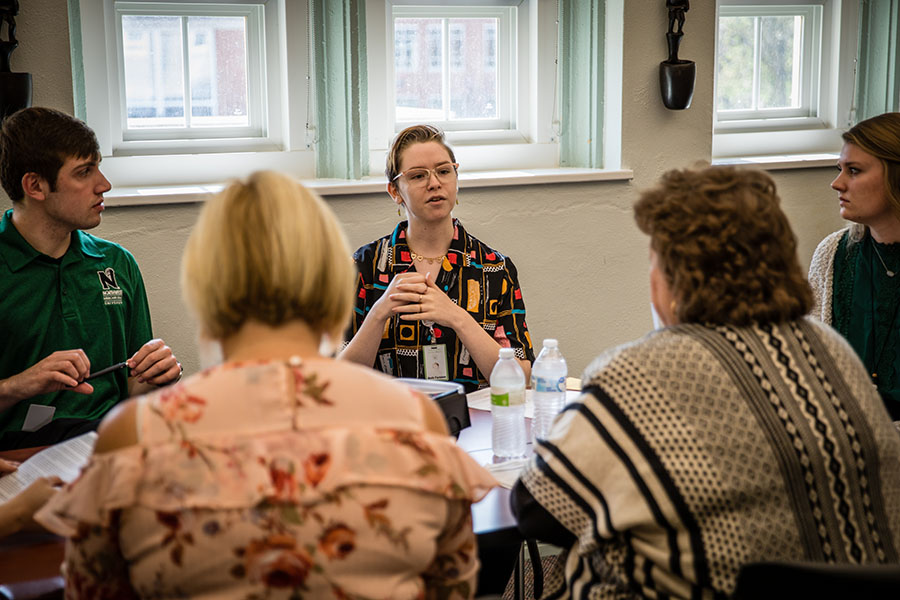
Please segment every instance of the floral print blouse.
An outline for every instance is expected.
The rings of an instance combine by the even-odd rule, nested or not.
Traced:
[[[58,493],[36,517],[52,530],[69,537],[65,559],[66,597],[70,599],[204,598],[256,600],[282,598],[473,598],[478,562],[469,504],[482,498],[497,482],[448,437],[426,430],[418,395],[390,378],[358,365],[323,359],[288,362],[227,363],[137,400],[138,445],[94,455],[78,479]]]

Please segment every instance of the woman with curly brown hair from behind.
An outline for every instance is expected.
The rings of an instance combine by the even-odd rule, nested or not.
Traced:
[[[652,303],[666,327],[602,355],[585,371],[583,395],[556,419],[548,439],[537,442],[534,457],[513,490],[513,504],[523,533],[565,548],[558,572],[547,574],[552,597],[715,597],[733,594],[740,565],[753,562],[802,560],[827,563],[897,563],[900,556],[900,440],[858,356],[834,330],[806,316],[813,301],[796,256],[796,242],[770,177],[762,172],[724,168],[670,171],[656,188],[643,193],[634,207],[636,223],[650,238],[650,286]]]

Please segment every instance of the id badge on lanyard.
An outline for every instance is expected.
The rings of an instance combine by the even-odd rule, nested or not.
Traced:
[[[446,344],[436,344],[434,345],[423,346],[424,368],[425,378],[429,380],[440,380],[445,381],[449,380],[449,376],[447,354]]]

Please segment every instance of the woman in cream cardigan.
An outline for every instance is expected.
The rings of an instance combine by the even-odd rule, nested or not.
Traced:
[[[846,338],[862,360],[894,420],[900,420],[900,301],[900,166],[900,113],[887,113],[860,122],[843,135],[844,143],[838,163],[839,174],[830,185],[837,193],[841,216],[853,224],[826,237],[817,247],[810,265],[809,278],[815,297],[814,314],[835,328]]]

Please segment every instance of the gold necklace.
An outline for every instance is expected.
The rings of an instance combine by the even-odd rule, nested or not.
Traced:
[[[888,268],[880,253],[873,238],[872,242],[872,246],[875,251],[878,258],[882,264],[886,272],[886,274],[889,278],[893,278],[896,274],[896,273]]]
[[[420,262],[424,260],[431,264],[439,261],[442,262],[446,254],[443,254],[437,257],[428,257],[418,254],[414,252],[410,248],[410,255],[413,261],[418,261]]]

